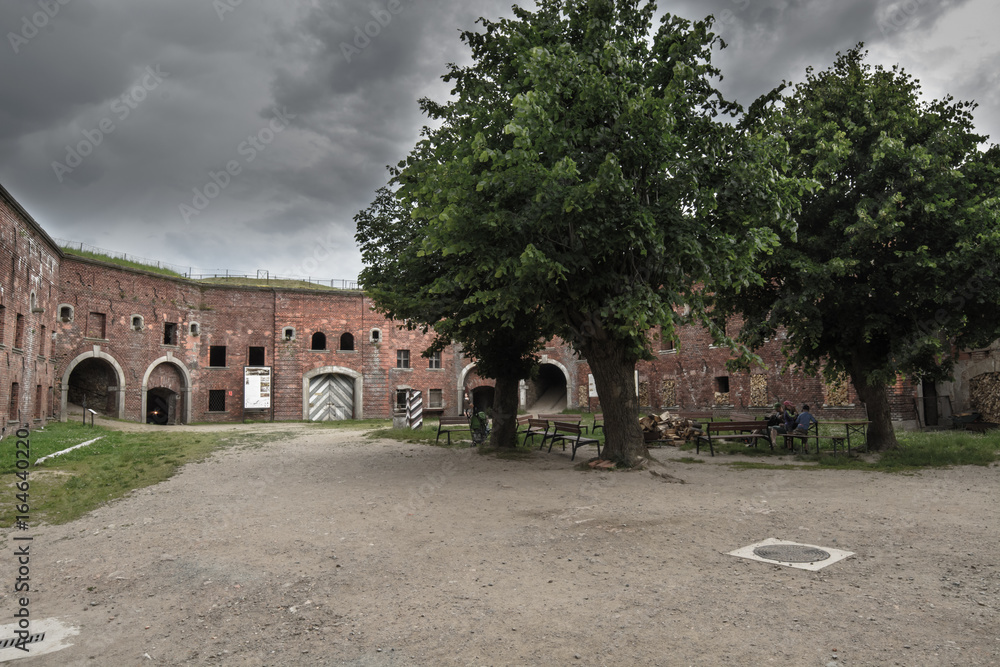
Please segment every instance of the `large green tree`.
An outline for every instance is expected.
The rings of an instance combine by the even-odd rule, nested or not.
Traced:
[[[606,420],[606,456],[628,466],[644,451],[632,376],[637,361],[652,356],[646,331],[660,325],[671,335],[681,306],[690,306],[697,318],[707,309],[705,285],[748,285],[757,280],[755,255],[778,242],[777,230],[789,225],[798,184],[782,177],[774,165],[785,156],[783,144],[766,133],[752,133],[725,118],[739,114],[739,106],[724,99],[714,86],[720,74],[711,64],[712,49],[722,44],[712,30],[712,20],[692,22],[667,14],[653,31],[655,3],[632,0],[540,0],[536,12],[514,7],[514,19],[480,20],[482,30],[461,35],[472,51],[470,66],[452,65],[443,79],[454,83],[452,98],[444,104],[422,99],[422,108],[435,124],[400,165],[393,194],[417,231],[405,252],[436,267],[440,291],[453,290],[484,319],[517,328],[516,319],[528,314],[541,330],[559,335],[585,357],[592,370]]]
[[[541,347],[547,334],[538,318],[530,312],[515,312],[505,319],[491,315],[478,306],[473,292],[454,277],[475,268],[467,265],[476,261],[474,255],[454,255],[445,261],[439,256],[425,256],[418,251],[424,230],[411,217],[389,185],[378,190],[371,206],[355,215],[357,238],[365,265],[360,280],[379,310],[389,317],[402,321],[411,329],[434,330],[435,338],[425,355],[441,350],[453,342],[461,343],[466,358],[475,361],[478,375],[495,380],[491,445],[495,447],[513,447],[516,443],[519,380],[528,378],[538,362],[536,353]],[[391,169],[393,186],[400,173]]]
[[[973,103],[921,99],[919,83],[900,69],[868,65],[860,47],[838,56],[832,68],[821,72],[807,71],[806,80],[785,94],[780,88],[756,105],[764,126],[787,141],[794,175],[817,180],[821,187],[802,199],[797,231],[760,267],[767,280],[748,289],[728,290],[725,306],[745,316],[743,339],[754,347],[783,328],[787,334],[785,349],[790,362],[807,371],[824,371],[828,378],[849,376],[871,418],[869,447],[896,447],[886,390],[902,373],[941,379],[950,372],[955,348],[981,345],[1000,336],[998,272],[1000,229],[998,222],[998,148],[980,149],[986,138],[973,131]]]

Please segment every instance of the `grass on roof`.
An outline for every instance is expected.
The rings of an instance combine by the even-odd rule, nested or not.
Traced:
[[[183,275],[172,270],[154,265],[149,265],[134,261],[118,258],[104,254],[71,248],[63,248],[63,251],[67,254],[101,261],[129,268],[138,269],[159,274],[175,277],[184,277]]]

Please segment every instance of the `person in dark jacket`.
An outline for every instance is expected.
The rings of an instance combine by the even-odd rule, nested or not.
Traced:
[[[787,400],[782,403],[783,408],[780,416],[783,422],[776,426],[770,428],[770,436],[772,445],[776,444],[777,436],[783,434],[790,433],[794,430],[797,416],[795,411],[794,404]]]

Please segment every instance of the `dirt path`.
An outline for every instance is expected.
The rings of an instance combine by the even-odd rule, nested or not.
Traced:
[[[757,665],[1000,665],[1000,467],[941,470],[911,476],[833,471],[731,470],[720,456],[698,465],[667,462],[667,471],[688,483],[667,483],[649,473],[579,472],[561,451],[526,461],[500,460],[473,452],[364,439],[359,432],[300,428],[294,437],[259,447],[229,450],[68,525],[35,529],[32,547],[32,619],[54,617],[81,630],[70,648],[24,662],[31,665]],[[853,551],[858,555],[815,573],[733,558],[725,553],[770,536]],[[2,577],[13,580],[11,535],[3,537]],[[13,619],[16,603],[10,587],[4,585],[0,619]]]

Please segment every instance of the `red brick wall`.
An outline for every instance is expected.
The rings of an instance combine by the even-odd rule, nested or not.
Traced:
[[[187,421],[234,421],[242,417],[243,371],[250,347],[263,347],[266,365],[274,367],[273,415],[280,420],[303,419],[303,378],[324,368],[362,377],[362,417],[390,417],[397,389],[441,390],[444,414],[459,414],[463,379],[469,388],[493,384],[479,377],[456,345],[441,354],[441,368],[431,368],[422,354],[433,341],[433,335],[404,329],[374,312],[363,293],[209,285],[64,255],[7,192],[0,187],[0,324],[0,412],[10,417],[59,413],[63,374],[80,359],[97,356],[111,360],[122,370],[124,418],[143,422],[144,388],[164,387],[178,393],[178,406]],[[821,379],[782,369],[784,360],[778,339],[759,352],[764,364],[750,373],[730,373],[725,366],[730,353],[714,346],[706,329],[685,326],[676,351],[658,351],[654,359],[637,365],[646,408],[664,410],[660,391],[665,378],[675,382],[676,405],[683,409],[712,408],[718,411],[765,412],[768,406],[750,405],[751,373],[764,374],[768,404],[781,399],[810,404],[819,418],[864,417],[864,409],[851,387],[846,406],[825,405],[829,391]],[[543,363],[560,368],[569,383],[569,407],[586,407],[589,366],[557,338],[542,351]],[[890,406],[895,420],[914,420],[915,383],[902,378],[891,390]],[[729,378],[729,404],[716,405],[716,378]],[[209,391],[222,390],[226,398],[224,411],[209,411]],[[226,366],[210,366],[210,347],[226,346]],[[176,344],[163,343],[164,323],[177,323]],[[59,304],[71,305],[74,317],[65,323],[57,317]],[[324,350],[312,350],[312,335],[319,331],[327,336]],[[346,332],[354,336],[354,351],[340,350],[341,335]],[[397,350],[409,350],[409,368],[397,368]],[[23,338],[16,349],[14,345],[17,315],[22,315]],[[103,317],[103,339],[87,326]],[[12,383],[19,385],[18,400],[10,413]],[[294,327],[294,340],[283,340],[284,328]],[[132,317],[142,317],[142,329],[133,330]],[[190,393],[190,412],[185,413],[184,394]],[[378,342],[371,341],[372,329],[381,333]],[[198,336],[189,331],[193,322],[199,324]],[[168,365],[153,366],[166,357]]]
[[[54,386],[55,363],[53,357],[51,337],[55,322],[55,305],[58,289],[56,285],[61,253],[5,190],[0,187],[0,303],[3,307],[0,346],[0,413],[4,430],[15,428],[19,414],[21,420],[41,424],[53,413],[49,388]],[[20,341],[15,341],[18,315],[22,318]],[[11,406],[11,391],[16,382],[18,389],[15,404]]]

